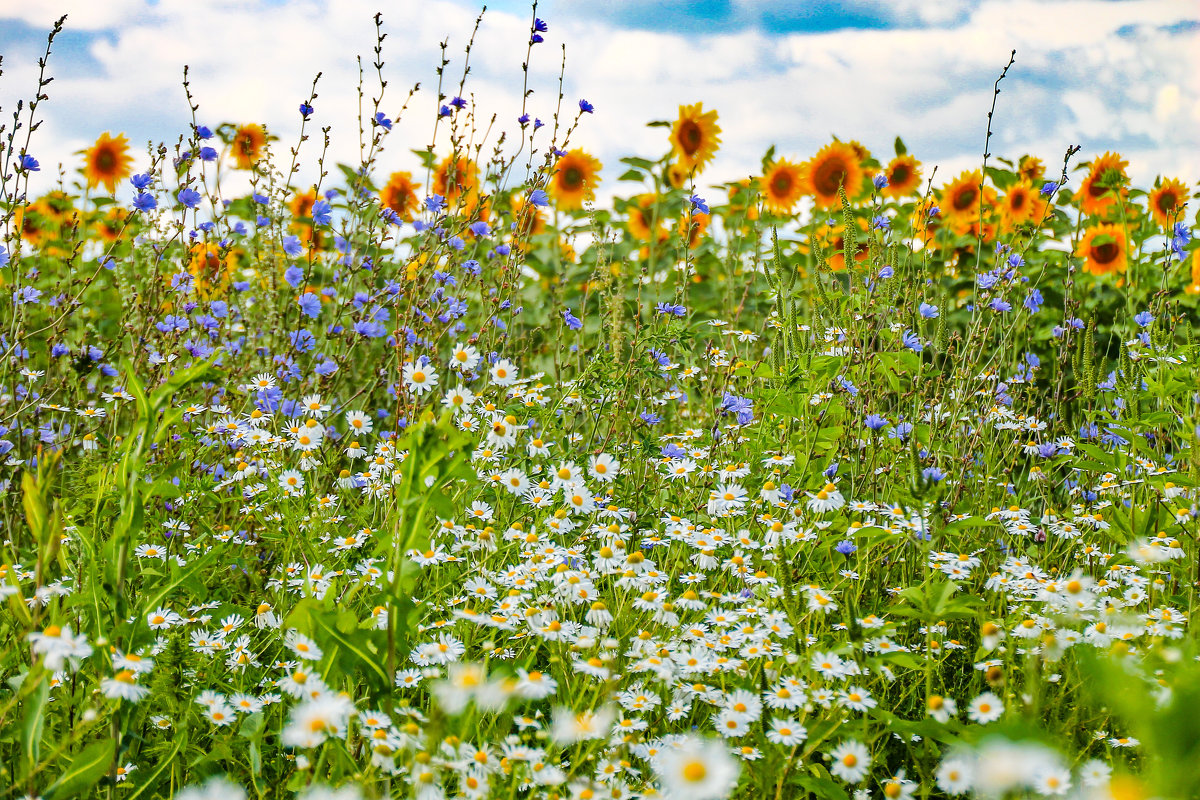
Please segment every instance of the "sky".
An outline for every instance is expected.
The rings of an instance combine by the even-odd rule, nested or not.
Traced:
[[[853,0],[839,4],[775,0],[543,0],[536,11],[550,28],[530,59],[528,111],[544,121],[553,118],[565,51],[563,116],[572,117],[582,97],[595,106],[570,139],[604,163],[601,199],[641,191],[617,180],[625,155],[656,159],[666,152],[668,130],[645,123],[676,118],[680,105],[699,102],[718,111],[723,147],[698,181],[701,187],[758,174],[767,147],[794,161],[807,158],[835,137],[859,141],[886,163],[898,135],[942,184],[981,161],[993,84],[1014,48],[1017,56],[998,96],[991,152],[996,156],[1038,155],[1056,174],[1068,144],[1082,145],[1079,161],[1112,149],[1124,155],[1134,182],[1148,186],[1160,174],[1200,184],[1200,0]],[[28,149],[44,166],[32,191],[51,189],[62,162],[71,181],[85,149],[104,131],[127,134],[144,169],[147,142],[175,143],[192,122],[181,81],[187,63],[200,124],[261,122],[289,148],[299,136],[299,107],[320,71],[313,123],[331,127],[328,162],[358,163],[358,55],[367,67],[367,102],[379,92],[373,72],[374,14],[383,8],[384,108],[397,122],[379,159],[379,171],[420,170],[412,149],[424,149],[432,133],[441,42],[446,42],[446,95],[458,94],[464,51],[481,6],[458,0],[243,0],[62,0],[56,3],[0,0],[0,124],[10,124],[16,100],[32,96],[46,35],[59,13],[69,15],[51,56],[43,122]],[[464,92],[485,128],[495,114],[484,152],[507,130],[509,148],[516,134],[532,6],[508,1],[489,3],[476,37]],[[318,130],[301,152],[301,180],[314,180],[321,136]],[[417,82],[421,86],[401,116],[406,95]]]

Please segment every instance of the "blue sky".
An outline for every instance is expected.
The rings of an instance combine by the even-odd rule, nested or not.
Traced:
[[[886,160],[896,134],[944,181],[980,160],[992,82],[1014,47],[1018,58],[999,99],[993,153],[1016,157],[1028,151],[1055,165],[1068,144],[1083,144],[1081,158],[1114,149],[1129,159],[1135,179],[1148,184],[1160,172],[1200,183],[1200,4],[1183,0],[859,0],[838,4],[771,0],[545,0],[537,8],[551,29],[533,54],[530,111],[547,120],[553,113],[562,48],[566,44],[566,104],[586,96],[597,108],[572,139],[606,164],[604,194],[636,192],[615,182],[624,154],[656,158],[666,150],[665,132],[644,123],[676,116],[679,105],[700,102],[719,111],[723,148],[700,182],[718,182],[753,175],[769,145],[793,160],[806,158],[834,137],[858,140]],[[289,145],[299,126],[295,110],[317,71],[323,72],[315,122],[331,126],[333,160],[353,161],[358,153],[355,55],[370,55],[376,5],[366,0],[211,0],[202,4],[172,0],[67,0],[68,23],[52,55],[45,122],[30,149],[44,163],[43,184],[54,181],[58,161],[75,170],[79,151],[105,130],[126,133],[143,154],[146,141],[174,143],[190,121],[180,82],[184,63],[190,64],[202,123],[263,121]],[[407,150],[427,143],[433,110],[439,41],[448,39],[455,85],[478,5],[455,0],[390,3],[384,13],[389,115],[399,109],[405,90],[418,80],[423,85],[380,159],[381,170],[417,167]],[[478,37],[467,88],[481,115],[510,130],[520,107],[521,64],[530,16],[528,3],[490,2]],[[31,93],[44,37],[55,15],[40,4],[0,0],[0,44],[5,74],[0,79],[0,115],[9,118],[15,99]],[[315,176],[315,150],[309,150],[302,177]]]

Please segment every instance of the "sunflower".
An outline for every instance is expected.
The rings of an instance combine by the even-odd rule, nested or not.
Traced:
[[[1188,200],[1188,191],[1186,185],[1176,179],[1166,179],[1149,194],[1148,201],[1149,208],[1155,220],[1163,227],[1170,230]]]
[[[267,141],[266,130],[260,125],[252,123],[239,126],[234,135],[231,146],[237,167],[241,169],[252,169],[257,161],[261,158],[263,149]]]
[[[674,189],[683,189],[687,184],[691,173],[688,168],[679,163],[671,163],[666,168],[665,175],[667,183]]]
[[[853,200],[860,192],[863,176],[859,152],[853,145],[835,141],[821,149],[808,163],[808,189],[813,195],[818,209],[839,206],[838,189],[843,187],[849,200]]]
[[[1125,273],[1127,261],[1127,243],[1120,225],[1101,223],[1087,229],[1078,247],[1076,255],[1086,259],[1083,270],[1094,275],[1104,275],[1116,272]]]
[[[288,228],[297,235],[306,245],[310,245],[317,250],[324,250],[327,245],[327,238],[325,232],[320,230],[315,231],[311,219],[312,209],[317,199],[316,189],[314,187],[305,192],[297,192],[289,202],[288,206],[293,218]]]
[[[1125,195],[1124,185],[1129,181],[1125,169],[1129,163],[1120,158],[1119,154],[1107,152],[1091,163],[1089,172],[1075,196],[1082,213],[1088,215],[1101,215],[1117,203],[1119,198]]]
[[[574,210],[581,209],[585,201],[589,202],[594,200],[599,171],[602,167],[600,162],[577,147],[561,156],[556,163],[552,177],[548,187],[549,193],[554,199],[558,208],[562,210]]]
[[[699,244],[705,233],[711,219],[709,214],[695,211],[691,209],[685,209],[680,218],[677,228],[676,235],[679,240],[686,240],[688,249],[695,249]]]
[[[545,229],[545,221],[544,216],[540,208],[528,202],[527,196],[514,194],[510,201],[513,219],[516,226],[515,231],[515,237],[522,245],[531,237],[542,233]]]
[[[656,195],[648,193],[634,197],[631,205],[627,207],[628,219],[627,227],[630,233],[634,238],[640,241],[651,241],[651,223],[657,214],[654,208],[656,200]],[[661,243],[669,236],[660,217],[655,223],[655,240]]]
[[[913,195],[920,184],[921,177],[920,162],[910,155],[901,155],[893,159],[887,166],[885,172],[889,184],[882,191],[882,195],[893,198],[899,198]]]
[[[915,237],[921,240],[923,246],[928,244],[936,233],[940,226],[940,213],[931,215],[933,209],[938,208],[937,203],[933,198],[925,198],[916,202],[913,207],[910,219],[911,228]]]
[[[841,271],[845,269],[845,227],[839,224],[833,227],[821,226],[816,233],[815,239],[820,242],[826,257],[826,262],[833,271]],[[869,254],[869,243],[865,220],[857,219],[856,221],[859,231],[855,238],[854,251],[854,259],[856,263],[865,260]]]
[[[96,220],[96,230],[102,240],[110,244],[118,242],[130,212],[118,206],[112,206],[106,214]]]
[[[1193,250],[1188,258],[1191,260],[1190,275],[1190,282],[1185,288],[1186,294],[1200,294],[1200,258],[1196,255],[1200,250]],[[1185,261],[1182,266],[1187,270]]]
[[[964,235],[976,231],[978,227],[980,205],[982,174],[980,170],[965,171],[941,189],[939,211],[949,227],[958,235]],[[996,191],[991,187],[983,187],[983,204],[986,229],[988,216],[996,204]]]
[[[445,158],[435,171],[433,188],[434,194],[442,196],[451,207],[460,207],[464,210],[476,208],[479,201],[479,169],[474,161],[464,155],[452,155]]]
[[[1029,181],[1022,180],[1009,188],[1000,207],[1001,214],[1005,224],[1008,228],[1030,221],[1040,221],[1045,211],[1045,203]]]
[[[790,214],[792,209],[804,193],[806,178],[805,165],[791,162],[784,158],[773,163],[759,181],[759,191],[766,209],[773,213],[784,215]]]
[[[233,250],[228,251],[222,258],[221,250],[216,244],[206,243],[196,243],[189,248],[187,270],[195,279],[195,286],[201,297],[208,298],[223,295],[230,284],[236,268],[237,258]]]
[[[83,171],[89,190],[103,184],[109,194],[115,193],[116,184],[132,173],[132,158],[128,153],[128,140],[122,133],[114,138],[106,131],[100,136],[92,147],[86,151]]]
[[[720,144],[719,134],[722,130],[716,125],[717,113],[714,109],[704,113],[702,102],[694,105],[679,107],[679,117],[673,126],[670,139],[672,147],[672,153],[685,171],[695,170],[698,174],[714,156]]]
[[[400,217],[404,221],[411,222],[419,205],[417,186],[413,181],[411,172],[399,171],[391,174],[386,185],[380,190],[379,195],[381,203]]]
[[[1045,169],[1044,165],[1040,159],[1036,157],[1026,155],[1021,157],[1018,166],[1017,173],[1019,178],[1032,184],[1044,177]]]

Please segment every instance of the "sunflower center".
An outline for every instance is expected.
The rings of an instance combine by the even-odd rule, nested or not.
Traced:
[[[1014,211],[1018,211],[1024,208],[1026,200],[1025,192],[1018,192],[1012,195],[1010,202],[1011,207]]]
[[[1159,211],[1166,215],[1173,214],[1178,205],[1178,199],[1172,192],[1163,192],[1157,199],[1157,206]]]
[[[694,122],[690,120],[682,123],[679,134],[679,141],[685,153],[689,156],[693,155],[700,147],[703,141],[703,133],[699,126]]]
[[[115,169],[117,162],[116,154],[109,149],[102,149],[95,155],[95,163],[96,171],[102,173],[110,173]]]
[[[954,197],[952,205],[958,211],[963,211],[969,208],[974,202],[977,196],[977,189],[973,186],[968,186],[962,188]]]
[[[814,172],[813,185],[820,194],[827,196],[835,195],[837,191],[844,183],[849,170],[846,164],[839,160],[830,160],[819,164]]]
[[[1100,264],[1109,264],[1116,260],[1119,254],[1119,248],[1116,242],[1108,242],[1092,249],[1092,255],[1094,260]]]
[[[564,170],[562,178],[562,183],[563,187],[572,190],[580,188],[583,184],[584,177],[581,169],[571,166]]]
[[[790,193],[793,183],[792,178],[787,172],[781,172],[774,177],[771,183],[772,190],[776,195],[785,196]]]
[[[909,167],[903,164],[900,164],[895,167],[890,178],[889,183],[903,185],[909,178],[911,173]]]

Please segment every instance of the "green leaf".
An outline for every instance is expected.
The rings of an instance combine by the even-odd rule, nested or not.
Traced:
[[[45,800],[57,800],[82,795],[102,778],[111,765],[116,747],[116,739],[105,738],[87,745],[72,761],[68,768],[49,788],[44,795]]]
[[[895,153],[897,157],[906,155],[908,151],[900,136],[895,137],[894,145]]]
[[[49,676],[44,669],[35,668],[26,678],[26,682],[37,681],[32,688],[21,690],[25,695],[25,709],[22,721],[21,734],[22,753],[26,759],[27,769],[32,769],[37,762],[40,748],[40,743],[49,691]]]

